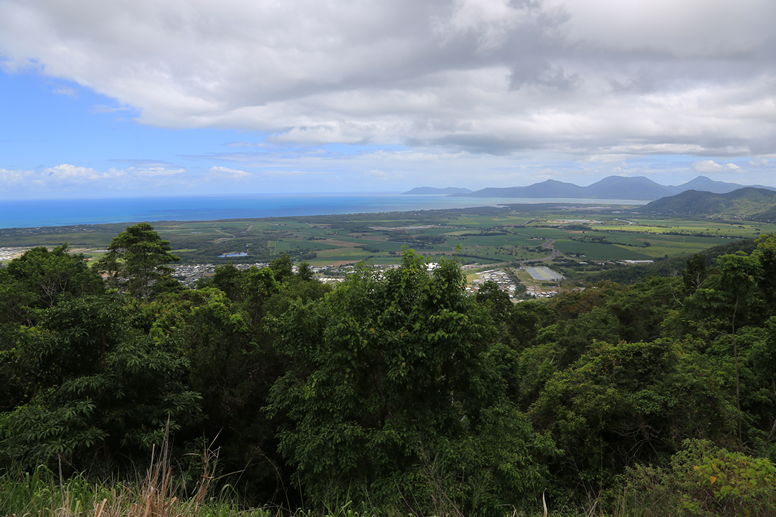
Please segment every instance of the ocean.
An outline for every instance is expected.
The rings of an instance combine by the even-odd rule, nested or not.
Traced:
[[[621,204],[642,205],[645,201],[542,198],[503,198],[457,197],[432,195],[372,194],[268,194],[219,196],[44,200],[0,200],[0,228],[16,228],[149,221],[187,221],[363,213],[478,207],[514,203],[554,203],[561,202],[595,204]]]

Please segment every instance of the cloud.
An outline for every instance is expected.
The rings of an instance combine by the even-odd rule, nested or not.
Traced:
[[[251,174],[243,170],[231,168],[220,166],[214,166],[209,169],[211,173],[214,173],[220,175],[225,175],[233,177],[247,177]]]
[[[170,168],[162,166],[148,166],[144,167],[131,167],[120,171],[113,169],[111,170],[123,174],[131,174],[143,176],[170,176],[182,174],[186,172],[186,169],[182,168]]]
[[[388,177],[389,175],[386,171],[379,169],[371,169],[366,171],[365,170],[364,174],[380,179],[384,179]]]
[[[127,176],[168,176],[181,174],[187,171],[182,168],[171,168],[161,165],[156,165],[152,164],[143,166],[133,166],[122,169],[112,168],[105,171],[98,171],[89,167],[77,166],[69,164],[61,164],[56,166],[47,168],[43,170],[43,175],[53,179],[61,181],[82,182],[115,178]]]
[[[20,184],[23,182],[31,175],[31,171],[21,170],[12,170],[0,168],[0,186],[15,186]]]
[[[117,100],[148,124],[167,127],[220,127],[270,132],[271,143],[403,144],[497,154],[548,150],[570,154],[635,155],[691,153],[700,156],[744,156],[776,153],[776,34],[772,29],[776,8],[774,0],[653,0],[649,2],[554,0],[399,0],[259,2],[248,0],[161,2],[154,0],[123,2],[1,0],[0,5],[0,53],[8,70],[34,66],[45,74],[70,80]],[[125,108],[95,107],[106,112]]]
[[[101,104],[98,104],[91,107],[93,113],[107,114],[121,112],[127,112],[132,111],[132,108],[124,106],[113,106]]]
[[[281,177],[307,176],[312,175],[317,175],[325,173],[327,171],[300,170],[287,170],[281,169],[273,170],[262,170],[262,175]]]
[[[54,94],[67,96],[74,97],[77,95],[75,89],[68,87],[59,87],[52,90]]]
[[[171,178],[182,174],[187,171],[182,168],[172,168],[159,165],[143,166],[132,166],[124,168],[110,168],[106,170],[99,170],[89,167],[65,163],[54,166],[35,170],[24,170],[0,169],[0,193],[4,191],[22,193],[79,192],[91,195],[111,193],[125,194],[127,189],[147,193],[149,189],[161,186]],[[183,186],[180,181],[175,181],[178,187]]]
[[[59,181],[87,181],[99,179],[116,175],[109,173],[101,173],[91,168],[66,164],[61,164],[56,166],[47,168],[43,171],[44,175]]]
[[[713,160],[705,160],[701,161],[698,161],[692,164],[692,167],[695,171],[703,173],[713,173],[726,171],[738,172],[742,170],[741,167],[734,163],[730,162],[723,164],[717,162]]]

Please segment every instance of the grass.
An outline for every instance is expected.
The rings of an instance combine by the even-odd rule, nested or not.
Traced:
[[[292,511],[275,507],[244,509],[224,498],[210,497],[205,489],[185,498],[176,495],[175,481],[169,468],[158,465],[150,469],[142,483],[118,483],[90,482],[82,474],[61,482],[49,469],[41,468],[31,473],[15,476],[8,474],[0,475],[0,516],[11,517],[253,517],[375,517],[388,514],[379,511],[357,510],[354,504],[349,502],[336,507],[319,510],[299,509]],[[463,513],[448,500],[439,515],[463,517]],[[531,512],[505,511],[504,517],[551,515],[537,509]],[[550,514],[559,516],[573,515],[564,512]],[[407,517],[419,515],[414,513],[406,513]]]
[[[181,487],[176,484],[168,461],[156,461],[141,481],[133,483],[119,482],[92,482],[81,474],[60,481],[49,469],[42,467],[31,473],[12,474],[7,473],[0,477],[0,514],[10,517],[35,516],[79,517],[83,516],[106,517],[217,517],[225,516],[270,517],[278,514],[277,510],[261,509],[243,510],[223,497],[211,497],[208,493],[212,479],[203,476],[190,497],[180,497]]]
[[[204,492],[183,499],[174,494],[174,482],[169,471],[163,470],[152,473],[151,477],[138,484],[91,482],[79,475],[60,483],[49,469],[41,468],[32,473],[18,476],[0,475],[0,515],[7,517],[243,517],[318,517],[368,517],[374,514],[355,511],[347,505],[333,511],[317,512],[298,510],[292,512],[277,508],[262,508],[244,509],[224,498],[210,497]]]
[[[579,253],[582,258],[589,260],[612,260],[635,259],[649,259],[650,257],[643,252],[644,248],[633,248],[625,247],[613,244],[578,241],[563,239],[555,242],[555,247],[560,251],[564,253],[571,254]]]
[[[214,476],[218,455],[209,449],[202,453],[202,473],[192,490],[188,492],[183,484],[177,479],[171,466],[168,442],[166,438],[161,447],[152,454],[152,461],[143,478],[135,482],[123,482],[93,481],[80,474],[64,479],[45,467],[40,467],[32,472],[17,472],[7,471],[0,476],[0,516],[13,517],[205,517],[311,517],[315,516],[336,517],[366,517],[372,513],[361,513],[354,510],[347,503],[338,509],[321,513],[302,510],[292,511],[276,507],[245,509],[227,497],[229,485],[225,485],[220,494],[211,494],[217,480]]]
[[[0,476],[0,516],[11,517],[339,517],[375,517],[379,515],[401,515],[395,511],[379,511],[347,502],[336,507],[315,510],[303,509],[292,510],[277,507],[243,508],[229,498],[228,485],[215,495],[217,453],[205,448],[201,456],[201,475],[189,491],[171,467],[169,443],[166,438],[161,447],[153,451],[150,465],[142,478],[134,482],[93,481],[82,475],[75,475],[65,480],[44,466],[27,473],[8,470]],[[504,508],[504,517],[554,516],[559,517],[585,516],[607,517],[679,515],[689,501],[697,506],[698,515],[717,514],[714,510],[722,510],[718,515],[772,515],[775,501],[771,489],[773,482],[773,467],[769,462],[722,450],[711,455],[683,457],[684,463],[671,462],[671,470],[639,465],[628,470],[625,485],[610,491],[611,501],[594,496],[581,507],[548,509],[544,494],[535,507],[521,510],[509,507]],[[462,510],[443,491],[433,494],[435,515],[464,517]],[[721,480],[718,487],[711,488],[707,481],[710,472],[717,473]],[[408,517],[420,515],[404,509],[401,514]]]

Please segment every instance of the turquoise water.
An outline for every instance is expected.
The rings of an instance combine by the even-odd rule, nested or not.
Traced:
[[[476,207],[512,203],[533,203],[560,202],[610,204],[643,204],[645,201],[498,198],[456,197],[425,195],[378,194],[354,195],[320,194],[289,194],[281,195],[220,196],[206,197],[174,197],[63,200],[0,200],[0,228],[12,228],[148,221],[183,221],[317,215]]]

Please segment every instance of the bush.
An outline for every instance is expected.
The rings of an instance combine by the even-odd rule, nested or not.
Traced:
[[[619,489],[615,489],[616,515],[651,516],[678,515],[695,516],[759,516],[776,515],[776,466],[766,458],[756,458],[717,447],[705,440],[686,440],[684,448],[673,456],[668,467],[660,468],[641,465],[627,469]]]

